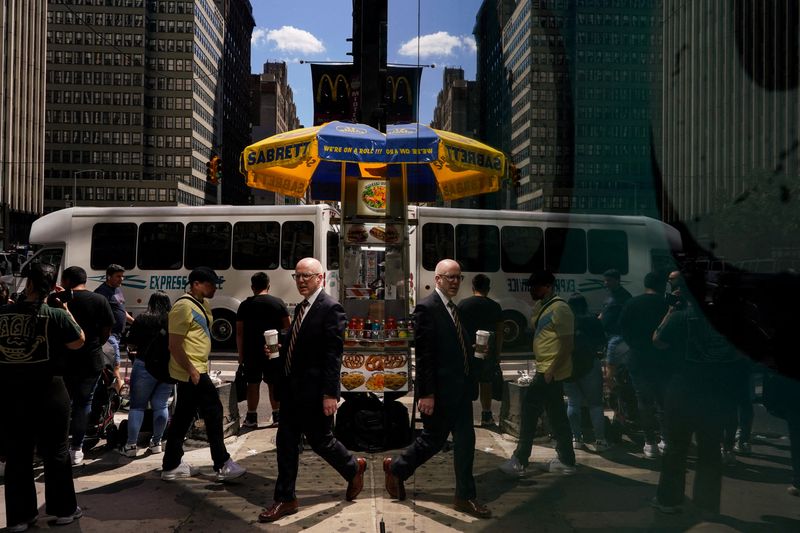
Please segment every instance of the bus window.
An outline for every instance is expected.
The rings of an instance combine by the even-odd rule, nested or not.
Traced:
[[[137,228],[135,223],[98,223],[93,226],[90,257],[90,265],[92,269],[105,271],[108,265],[116,263],[122,266],[127,270],[136,267],[136,244]]]
[[[183,238],[183,224],[178,222],[151,222],[141,224],[139,228],[138,253],[137,266],[142,270],[176,270],[182,267]]]
[[[192,269],[201,266],[207,266],[213,269],[224,270],[230,268],[231,258],[231,224],[227,222],[198,222],[186,224],[186,245],[184,262],[187,269]]]
[[[456,259],[461,265],[463,271],[472,272],[496,272],[499,268],[499,229],[493,225],[478,225],[458,224],[456,228]]]
[[[593,274],[601,274],[607,270],[613,268],[618,270],[622,275],[627,274],[629,269],[628,256],[628,246],[627,235],[624,231],[618,230],[588,230],[588,240],[589,272]]]
[[[241,270],[274,270],[278,268],[279,264],[280,238],[280,224],[276,222],[239,222],[234,225],[233,234],[233,268]]]
[[[339,236],[336,232],[330,231],[327,234],[327,270],[339,270]]]
[[[586,238],[584,230],[564,228],[548,228],[545,232],[545,250],[546,268],[556,274],[582,274],[586,272]]]
[[[34,263],[50,264],[59,271],[63,256],[63,249],[57,248],[52,248],[50,249],[44,249],[40,251],[32,258],[31,262]],[[28,275],[27,269],[23,269],[22,276],[25,277]],[[103,271],[108,266],[107,265],[103,267]]]
[[[425,270],[434,271],[437,263],[443,259],[455,257],[455,249],[453,231],[453,226],[449,224],[435,223],[428,223],[423,225],[422,232],[422,265]]]
[[[306,221],[283,222],[281,241],[281,267],[287,270],[293,270],[299,260],[308,257],[313,257],[314,249],[314,223]]]
[[[544,268],[544,236],[541,228],[535,227],[506,226],[501,229],[501,263],[503,272],[516,273],[530,273]]]

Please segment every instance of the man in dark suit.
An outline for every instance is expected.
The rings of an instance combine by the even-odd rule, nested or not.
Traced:
[[[340,371],[343,348],[343,334],[346,324],[344,310],[339,303],[322,291],[323,269],[319,261],[313,258],[305,258],[298,262],[293,276],[299,293],[305,298],[296,308],[290,331],[282,343],[281,356],[273,361],[282,367],[276,385],[276,394],[281,403],[282,414],[276,441],[277,448],[278,474],[272,506],[258,516],[260,522],[271,522],[298,510],[295,488],[299,461],[299,448],[303,433],[313,450],[330,464],[348,482],[346,500],[354,500],[363,487],[363,476],[366,469],[366,460],[362,457],[356,458],[339,442],[335,439],[331,430],[333,416],[336,411],[340,394]]]
[[[459,264],[455,260],[445,259],[438,263],[435,270],[435,292],[418,302],[414,311],[416,358],[416,397],[423,424],[423,430],[419,437],[397,457],[384,459],[385,487],[392,497],[401,500],[405,498],[404,481],[413,475],[414,471],[440,450],[451,432],[454,439],[454,468],[456,476],[455,509],[480,518],[490,518],[490,510],[476,501],[476,489],[472,471],[474,458],[475,436],[473,422],[472,402],[478,397],[477,377],[481,374],[480,360],[474,357],[473,350],[474,339],[467,338],[452,298],[456,296],[463,278]]]

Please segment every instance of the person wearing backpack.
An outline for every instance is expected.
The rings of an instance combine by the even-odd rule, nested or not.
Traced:
[[[161,440],[168,421],[168,401],[172,391],[174,381],[169,379],[169,374],[161,375],[156,371],[151,372],[152,365],[159,359],[169,361],[169,353],[167,331],[167,318],[172,304],[167,294],[158,290],[149,297],[147,311],[135,318],[128,335],[128,344],[136,347],[136,354],[130,381],[130,405],[127,430],[127,442],[120,450],[121,455],[131,458],[137,457],[137,443],[148,401],[151,405],[153,413],[153,431],[148,448],[152,455],[162,452]]]
[[[583,402],[587,404],[596,443],[589,448],[596,453],[607,451],[610,447],[605,435],[605,421],[603,409],[603,384],[601,358],[606,338],[602,324],[599,319],[589,313],[586,299],[581,294],[572,294],[567,302],[575,317],[574,347],[572,356],[573,366],[572,379],[564,384],[564,390],[567,396],[567,413],[572,431],[574,449],[581,449],[585,447],[582,432],[582,422],[581,409]]]
[[[527,391],[522,408],[522,418],[518,445],[512,457],[501,465],[500,470],[509,475],[521,476],[526,473],[536,430],[542,411],[546,412],[556,440],[557,458],[550,461],[545,467],[547,471],[561,473],[567,475],[575,472],[575,456],[569,422],[563,398],[563,381],[572,377],[572,356],[574,341],[574,315],[568,304],[556,294],[554,288],[555,278],[552,272],[545,270],[533,272],[529,279],[529,293],[535,302],[531,324],[534,334],[533,345],[536,373]]]

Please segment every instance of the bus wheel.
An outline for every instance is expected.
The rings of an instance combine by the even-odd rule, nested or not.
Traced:
[[[235,349],[235,324],[236,318],[234,313],[224,309],[216,309],[212,311],[213,315],[213,323],[211,327],[212,347],[215,350],[228,350]]]
[[[518,312],[514,311],[502,311],[503,333],[503,350],[506,351],[521,347],[526,337],[527,322],[524,316]]]

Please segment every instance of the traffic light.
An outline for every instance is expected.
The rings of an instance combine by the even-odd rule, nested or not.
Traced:
[[[520,187],[520,182],[522,177],[520,169],[515,166],[516,165],[511,164],[509,168],[509,174],[511,178],[511,182],[514,187]]]
[[[218,182],[222,181],[223,175],[223,162],[222,160],[219,156],[217,159],[216,180],[214,181]]]
[[[207,178],[210,183],[216,185],[218,182],[219,176],[218,174],[221,160],[218,156],[214,155],[207,164]]]

